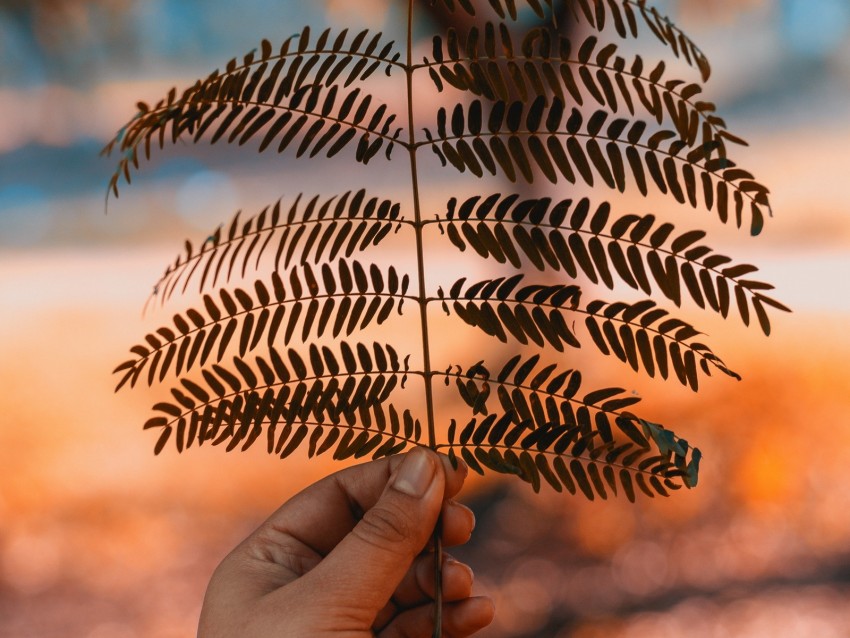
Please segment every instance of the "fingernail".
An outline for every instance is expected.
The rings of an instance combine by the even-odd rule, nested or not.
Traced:
[[[406,454],[400,466],[392,485],[394,489],[413,497],[420,498],[426,493],[435,475],[435,468],[432,458],[424,449],[416,448]]]
[[[471,567],[452,558],[448,558],[445,562],[444,571],[444,579],[445,577],[445,573],[451,570],[458,570],[466,573],[470,583],[474,583],[474,573]]]

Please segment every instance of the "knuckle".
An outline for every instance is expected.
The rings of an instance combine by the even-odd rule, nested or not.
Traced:
[[[318,563],[319,557],[314,551],[296,540],[284,530],[266,522],[257,531],[253,536],[249,545],[249,556],[263,563],[276,565],[299,575],[307,573]]]
[[[362,540],[385,549],[390,549],[409,544],[411,538],[416,537],[417,527],[409,515],[401,508],[382,505],[377,505],[366,512],[354,531]]]

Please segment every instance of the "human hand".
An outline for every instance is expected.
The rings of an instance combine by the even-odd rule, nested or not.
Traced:
[[[366,463],[332,474],[293,497],[225,558],[214,574],[206,591],[197,638],[370,637],[430,637],[433,629],[434,555],[425,548],[442,513],[442,540],[445,547],[467,543],[475,523],[471,510],[450,500],[460,490],[468,470],[462,462],[456,471],[445,457],[419,446],[405,454]],[[495,610],[489,598],[471,596],[473,574],[468,567],[445,556],[442,571],[443,599],[443,635],[449,638],[469,636],[490,623]]]

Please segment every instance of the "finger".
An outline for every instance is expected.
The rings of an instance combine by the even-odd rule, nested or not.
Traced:
[[[398,612],[399,607],[404,608],[418,605],[433,599],[435,591],[434,584],[434,553],[426,552],[415,559],[412,568],[407,572],[392,598],[378,614],[373,624],[377,628],[381,628],[391,620]],[[475,524],[474,514],[466,507],[452,501],[445,501],[442,507],[441,517],[443,522],[441,528],[444,547],[459,545],[468,542]],[[459,600],[470,595],[473,575],[469,567],[456,561],[447,554],[443,554],[443,564],[441,570],[443,577],[443,599],[447,601]]]
[[[469,541],[475,526],[475,517],[472,511],[467,507],[452,500],[448,500],[443,504],[441,512],[441,536],[443,547],[451,547],[464,544]]]
[[[413,564],[397,588],[393,596],[393,601],[397,608],[409,608],[424,604],[433,600],[435,593],[434,554],[423,554],[415,559]],[[442,593],[444,602],[452,602],[467,598],[471,595],[474,577],[471,568],[449,556],[444,554],[442,565]]]
[[[492,600],[487,597],[476,597],[443,605],[442,634],[456,638],[465,638],[488,626],[494,618],[495,610]],[[377,633],[378,638],[430,638],[433,631],[433,605],[423,605],[401,613],[382,630]]]
[[[320,556],[325,556],[354,528],[365,512],[374,506],[407,454],[402,454],[365,463],[336,472],[302,491],[282,506],[265,522],[264,527],[272,532],[271,536],[289,535],[317,552]],[[442,463],[444,479],[444,498],[450,498],[460,491],[468,470],[465,464],[460,463],[458,469],[454,469],[445,455],[438,455]]]
[[[428,553],[416,558],[392,598],[376,616],[373,627],[379,630],[386,625],[402,610],[428,603],[434,599],[435,594],[434,554]],[[474,576],[470,567],[444,553],[441,569],[442,579],[442,594],[444,602],[453,602],[468,598],[471,594]]]
[[[320,591],[329,598],[350,597],[352,592],[358,592],[358,606],[369,618],[370,624],[392,595],[410,567],[414,559],[424,548],[433,530],[442,507],[445,490],[445,473],[439,456],[427,449],[419,447],[406,454],[381,495],[352,530],[306,578],[317,582]]]

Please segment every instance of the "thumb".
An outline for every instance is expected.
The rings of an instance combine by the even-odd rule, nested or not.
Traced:
[[[374,506],[368,510],[353,529],[313,571],[313,576],[321,579],[327,595],[349,599],[356,593],[358,608],[374,615],[383,608],[412,564],[413,560],[425,547],[435,527],[442,505],[445,489],[445,477],[440,457],[426,448],[418,447],[407,453]]]

